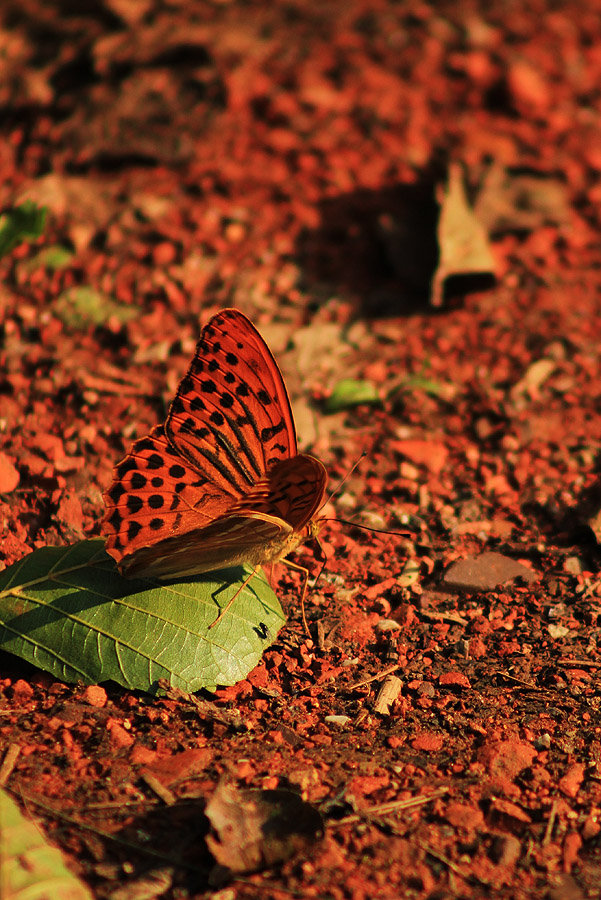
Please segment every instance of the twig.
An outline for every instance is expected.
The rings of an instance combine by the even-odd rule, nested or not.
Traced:
[[[427,796],[416,797],[405,800],[391,801],[366,808],[359,813],[349,815],[341,819],[327,822],[325,827],[337,827],[343,825],[353,824],[361,821],[366,818],[371,818],[421,806],[441,797],[449,792],[449,788],[444,787]]]
[[[545,690],[532,683],[530,683],[509,674],[509,673],[498,670],[495,674],[499,676],[515,683],[521,686],[537,692],[545,692]]]
[[[386,677],[379,690],[374,703],[374,712],[383,715],[390,715],[392,705],[398,697],[402,688],[402,683],[401,679],[394,675],[390,674]]]
[[[140,776],[151,790],[167,805],[172,807],[176,802],[176,798],[172,792],[165,786],[153,775],[149,772],[141,771]]]
[[[375,681],[383,679],[384,678],[402,667],[397,663],[372,676],[355,683],[345,688],[348,690],[354,690],[358,688],[369,684]]]
[[[454,874],[466,881],[474,879],[479,883],[488,885],[489,884],[472,872],[466,873],[461,869],[446,856],[433,848],[421,840],[417,839],[417,844],[429,855],[438,860],[448,867]]]
[[[551,807],[547,824],[542,842],[542,847],[546,846],[550,843],[552,832],[555,822],[557,816],[558,802],[557,800],[554,800]]]
[[[0,785],[3,786],[8,782],[20,753],[20,746],[14,743],[9,745],[0,769]]]
[[[577,668],[581,667],[584,668],[586,667],[593,668],[601,667],[601,662],[597,662],[589,660],[569,659],[561,659],[556,662],[556,666],[557,665],[568,668],[576,667]]]
[[[416,609],[417,614],[431,620],[438,621],[448,622],[465,626],[469,624],[468,620],[456,614],[442,612],[426,611],[428,610]]]

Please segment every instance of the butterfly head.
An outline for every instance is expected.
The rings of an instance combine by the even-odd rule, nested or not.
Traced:
[[[306,525],[306,537],[303,539],[308,540],[317,539],[326,521],[327,521],[325,517],[320,517],[312,520]]]

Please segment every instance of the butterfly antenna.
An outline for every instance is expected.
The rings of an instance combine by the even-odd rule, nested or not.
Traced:
[[[367,456],[367,452],[363,451],[359,458],[355,462],[349,471],[347,472],[339,483],[329,496],[327,502],[329,503],[333,498],[341,489],[350,476],[351,476],[363,459]]]
[[[322,518],[320,522],[335,521],[360,528],[378,534],[382,534],[403,537],[410,537],[412,533],[385,530],[372,528],[352,521],[339,518]],[[367,454],[364,450],[360,456],[329,496],[327,503],[333,499]],[[316,586],[324,571],[328,561],[327,557],[317,536],[315,542],[319,548],[323,556],[323,562],[319,571],[313,582],[312,590],[315,590]],[[303,622],[306,633],[310,635],[303,604],[302,609]],[[303,594],[303,602],[306,589],[306,584]]]
[[[377,529],[349,520],[338,518],[327,519],[325,518],[321,521],[335,521],[377,534],[405,537],[412,537],[412,532],[400,532],[391,530]]]
[[[336,521],[378,534],[384,534],[403,537],[410,537],[412,533],[385,530],[372,528],[352,521],[337,517],[335,518],[325,518],[321,519],[322,522],[329,521]],[[328,498],[328,504],[341,489],[345,483],[359,465],[363,459],[368,455],[364,450],[360,456],[332,492]],[[326,563],[324,563],[317,578],[321,573]]]
[[[345,483],[366,456],[366,451],[363,451],[351,468],[344,476],[335,488],[330,494],[326,502],[328,504],[341,489]],[[323,557],[323,562],[319,571],[314,580],[312,590],[315,590],[318,582],[327,564],[327,557],[318,538],[316,536],[315,541],[321,552]],[[305,631],[310,634],[306,620],[303,607],[303,616]],[[330,521],[345,521],[340,519],[330,519],[322,518],[321,522]]]

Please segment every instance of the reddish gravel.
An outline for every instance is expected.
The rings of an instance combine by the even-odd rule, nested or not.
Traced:
[[[0,657],[0,766],[13,745],[19,750],[3,780],[99,898],[121,886],[135,895],[150,866],[164,880],[151,896],[226,900],[456,898],[598,898],[601,879],[601,614],[599,569],[601,408],[601,29],[597,4],[367,2],[221,3],[100,0],[92,6],[5,0],[1,9],[0,207],[8,210],[27,197],[49,208],[45,235],[0,259],[0,492],[3,563],[8,566],[34,548],[97,536],[112,467],[136,438],[161,421],[205,321],[222,306],[236,306],[253,319],[281,364],[293,402],[301,446],[325,462],[333,487],[367,453],[331,505],[339,518],[412,535],[396,538],[332,522],[322,533],[328,568],[307,603],[312,639],[301,628],[297,576],[278,566],[275,579],[290,620],[248,679],[194,704],[183,697],[153,698],[115,688],[65,685],[5,654]],[[211,888],[205,823],[191,799],[209,800],[224,774],[240,787],[294,789],[323,813],[326,835],[281,864]],[[436,198],[451,163],[460,163],[470,200],[490,237],[497,279],[465,275],[448,280],[442,307],[430,306],[428,286],[436,256]],[[350,378],[371,384],[381,401],[327,414],[326,404],[339,381]],[[393,667],[403,686],[388,715],[373,711],[378,689]],[[309,547],[297,556],[316,573],[319,563]],[[69,252],[57,265],[56,246]]]

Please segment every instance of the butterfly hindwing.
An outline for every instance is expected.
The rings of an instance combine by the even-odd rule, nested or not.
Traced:
[[[251,511],[277,517],[285,521],[295,530],[300,531],[313,517],[322,504],[327,481],[327,476],[323,463],[311,456],[302,454],[278,463],[233,507],[229,510],[230,514],[246,511]]]
[[[242,564],[257,565],[268,561],[271,547],[281,547],[292,532],[292,528],[282,520],[250,514],[225,516],[205,527],[162,540],[159,544],[143,548],[123,558],[121,565],[122,572],[129,576],[153,576],[163,580],[184,577]]]

